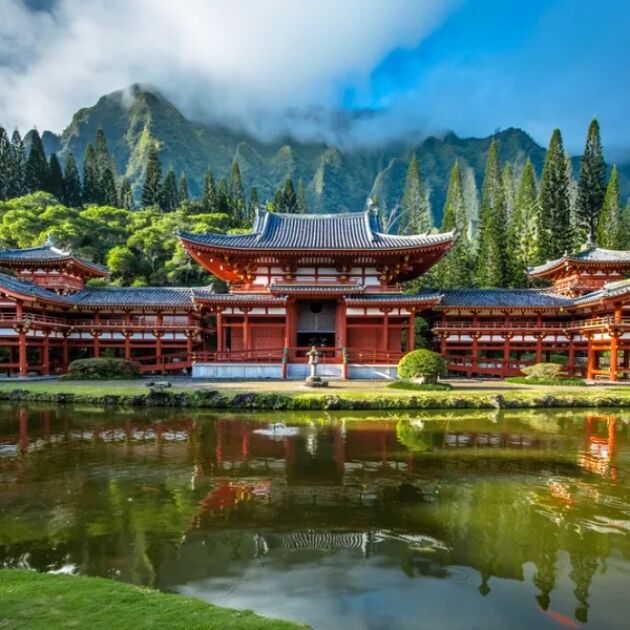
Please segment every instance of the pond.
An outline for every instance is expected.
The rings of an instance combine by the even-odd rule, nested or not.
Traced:
[[[398,415],[333,413],[242,415],[145,410],[141,412],[52,407],[0,406],[0,565],[101,576],[190,595],[214,603],[308,623],[315,628],[553,628],[557,627],[622,628],[630,615],[630,416],[614,411],[587,414],[581,411],[425,412]]]

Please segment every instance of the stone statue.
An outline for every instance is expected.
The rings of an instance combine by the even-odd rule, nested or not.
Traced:
[[[317,365],[319,361],[319,352],[315,346],[313,345],[309,351],[307,352],[308,362],[310,366],[310,376],[312,379],[316,377],[316,371]]]

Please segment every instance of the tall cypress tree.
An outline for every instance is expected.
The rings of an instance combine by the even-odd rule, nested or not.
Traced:
[[[292,179],[288,176],[282,188],[278,190],[274,198],[274,203],[277,212],[292,214],[297,213],[297,198]]]
[[[85,150],[83,164],[82,193],[83,203],[88,205],[101,203],[100,194],[100,179],[97,164],[96,156],[94,148],[92,144],[88,143]]]
[[[630,250],[630,198],[629,198],[625,207],[621,214],[619,236],[619,248],[623,250]]]
[[[164,211],[171,212],[177,209],[178,203],[178,199],[177,186],[175,174],[171,167],[169,169],[164,179],[161,195],[161,206]]]
[[[124,177],[121,183],[120,190],[120,195],[119,204],[121,208],[128,210],[133,210],[135,206],[133,197],[133,193],[131,185],[129,178]]]
[[[31,135],[31,145],[25,168],[25,187],[28,192],[33,192],[46,189],[48,174],[48,165],[40,135],[35,128]]]
[[[161,185],[161,165],[157,147],[155,142],[151,142],[147,153],[145,175],[142,193],[142,202],[144,207],[160,205]]]
[[[504,167],[502,173],[502,181],[505,195],[506,205],[506,212],[509,221],[513,211],[515,202],[515,193],[513,169],[511,164],[507,163]]]
[[[479,230],[479,243],[476,276],[477,282],[480,287],[503,287],[509,284],[509,267],[507,258],[506,237],[506,207],[496,141],[493,139],[489,147],[482,190]]]
[[[13,167],[14,171],[11,177],[12,185],[9,197],[15,197],[23,195],[26,191],[25,184],[25,176],[26,154],[24,144],[19,131],[15,129],[11,138],[11,143],[13,151]]]
[[[178,205],[183,205],[189,202],[189,192],[187,180],[185,174],[182,174],[179,181],[178,188]]]
[[[101,178],[108,167],[114,175],[114,169],[113,162],[107,143],[103,129],[99,127],[97,130],[95,138],[94,147],[99,174]]]
[[[620,247],[622,238],[621,231],[621,203],[617,168],[615,165],[611,172],[602,207],[597,224],[596,241],[599,246],[604,248],[615,249]]]
[[[560,257],[572,249],[573,237],[572,231],[570,198],[569,193],[570,182],[560,129],[555,129],[552,134],[546,156],[541,179],[539,205],[540,214],[537,228],[538,262],[543,262]]]
[[[216,197],[215,208],[215,212],[222,213],[229,215],[232,215],[231,201],[228,184],[225,178],[222,178],[220,181],[218,191]]]
[[[428,201],[422,188],[419,168],[416,155],[412,154],[407,171],[403,195],[401,200],[400,215],[400,219],[398,223],[398,233],[403,234],[423,233],[429,231],[432,225],[430,210],[428,206]]]
[[[522,172],[514,204],[514,208],[512,216],[508,223],[508,249],[512,270],[510,275],[514,286],[527,286],[527,269],[538,261],[537,248],[537,222],[540,217],[534,168],[530,160],[528,159]]]
[[[0,125],[0,200],[5,200],[9,198],[13,184],[12,179],[14,175],[13,162],[14,160],[12,147],[8,136],[4,128]]]
[[[63,202],[66,206],[78,208],[81,204],[81,183],[75,158],[72,152],[69,152],[65,160],[63,176],[63,192],[64,190]]]
[[[115,182],[114,175],[110,166],[106,166],[100,178],[100,201],[102,204],[114,207],[118,207],[119,205],[118,195]]]
[[[239,226],[244,222],[246,213],[246,205],[242,180],[239,166],[237,161],[233,161],[230,176],[230,197],[234,223]]]
[[[580,172],[578,184],[576,207],[576,216],[582,238],[589,235],[594,237],[598,220],[598,216],[603,204],[606,188],[606,169],[600,135],[600,128],[597,119],[593,119],[589,127],[584,151],[580,164]]]
[[[209,213],[217,212],[217,193],[215,180],[211,169],[208,167],[204,179],[204,184],[201,202],[204,212]]]
[[[305,186],[301,177],[298,182],[297,195],[297,214],[307,214],[308,210]]]
[[[64,197],[63,178],[62,170],[56,154],[52,153],[49,159],[49,163],[47,181],[45,190],[53,195],[58,201],[63,202]]]
[[[249,192],[248,209],[248,213],[249,223],[253,222],[256,210],[259,208],[259,202],[258,191],[256,187],[251,187]]]

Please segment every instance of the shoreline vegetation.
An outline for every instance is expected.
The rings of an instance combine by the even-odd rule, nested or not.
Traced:
[[[259,616],[251,611],[219,607],[187,596],[162,592],[104,578],[54,574],[44,574],[31,571],[12,569],[0,569],[0,627],[9,629],[28,628],[32,630],[47,630],[51,628],[64,628],[89,627],[96,630],[120,627],[141,629],[146,628],[167,627],[173,630],[197,628],[237,628],[245,630],[295,630],[309,627],[301,624]]]
[[[291,411],[326,410],[482,409],[577,408],[630,407],[630,387],[584,386],[554,386],[520,387],[500,382],[484,384],[477,388],[456,386],[446,391],[424,390],[399,390],[388,388],[387,383],[371,384],[369,388],[345,384],[337,386],[332,382],[329,391],[313,392],[300,383],[279,386],[272,382],[241,382],[237,386],[218,383],[173,383],[172,387],[159,391],[147,387],[146,381],[71,381],[18,382],[0,382],[0,401],[19,402],[40,402],[64,404],[79,404],[103,407],[155,407],[254,410],[287,410]]]

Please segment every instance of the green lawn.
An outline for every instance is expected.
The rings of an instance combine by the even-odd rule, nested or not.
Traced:
[[[73,576],[44,574],[29,571],[11,570],[0,570],[0,628],[6,629],[53,630],[59,628],[88,628],[94,630],[130,629],[135,630],[145,629],[192,630],[200,629],[287,630],[307,627],[298,624],[261,617],[250,611],[241,611],[213,606],[195,599],[174,594],[167,594],[105,579]]]

